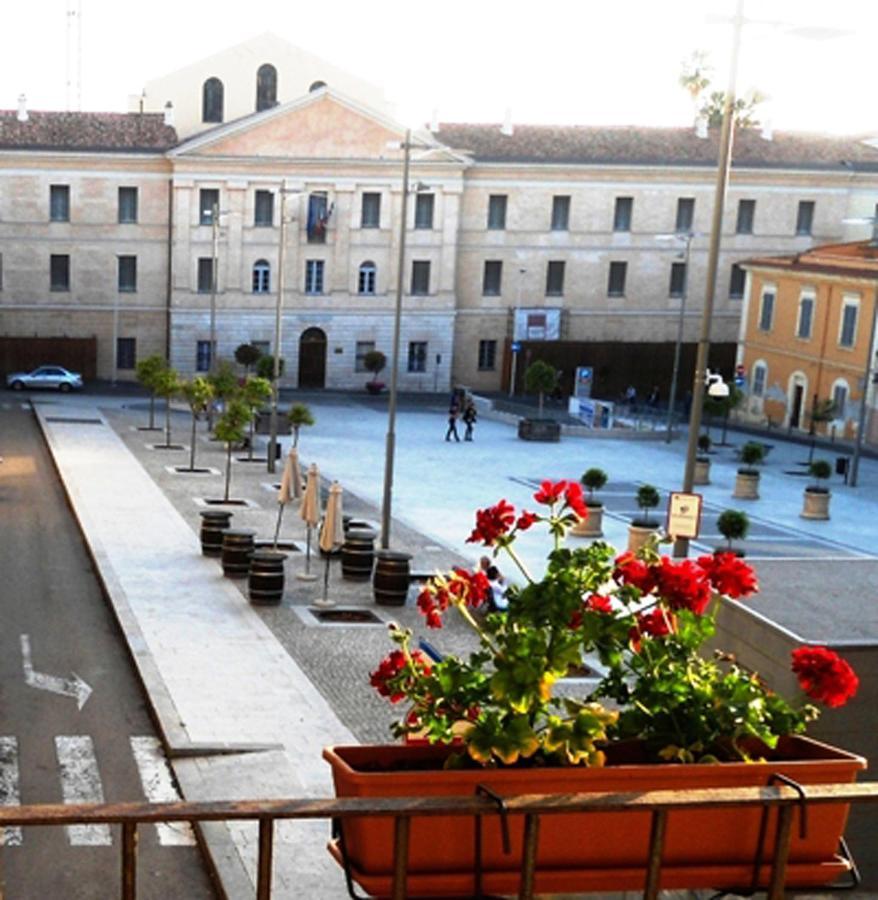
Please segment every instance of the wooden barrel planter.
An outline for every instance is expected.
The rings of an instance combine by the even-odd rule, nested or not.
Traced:
[[[248,588],[250,600],[255,605],[279,605],[283,598],[285,578],[284,565],[287,555],[280,551],[266,550],[254,550],[250,562]]]
[[[232,515],[231,511],[207,510],[200,513],[202,520],[200,535],[202,554],[208,556],[221,556],[223,541],[223,532],[229,528]]]
[[[347,531],[341,554],[341,568],[343,578],[356,581],[367,581],[371,579],[374,562],[374,541],[377,534],[372,529],[351,527]]]
[[[373,579],[373,591],[376,604],[390,606],[401,606],[405,604],[409,587],[411,554],[387,550],[379,550],[376,554],[376,563]]]
[[[223,533],[222,556],[223,575],[230,578],[246,578],[249,572],[251,559],[254,549],[255,531],[251,529],[226,529]]]

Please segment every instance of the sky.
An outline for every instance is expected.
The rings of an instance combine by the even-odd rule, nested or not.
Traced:
[[[439,4],[408,0],[252,0],[136,0],[6,0],[0,6],[0,33],[5,39],[0,61],[0,108],[14,109],[19,93],[26,93],[30,109],[65,109],[67,7],[81,5],[82,110],[125,111],[129,95],[139,93],[146,81],[268,30],[383,88],[402,125],[424,125],[437,110],[440,121],[500,122],[509,108],[516,123],[686,125],[693,121],[693,104],[678,83],[682,63],[695,49],[708,52],[718,89],[726,85],[732,30],[728,22],[735,0],[445,0]],[[878,26],[878,3],[864,0],[747,0],[744,15],[761,20],[745,27],[739,70],[739,93],[755,87],[770,97],[762,112],[776,129],[878,134],[878,107],[869,101],[876,78],[874,50]]]

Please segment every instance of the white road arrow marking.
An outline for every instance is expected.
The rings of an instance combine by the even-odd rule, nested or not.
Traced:
[[[66,696],[76,699],[78,710],[82,709],[92,692],[92,688],[74,672],[71,678],[67,679],[56,676],[35,672],[33,667],[29,635],[23,633],[20,638],[21,645],[22,659],[25,681],[28,686]]]

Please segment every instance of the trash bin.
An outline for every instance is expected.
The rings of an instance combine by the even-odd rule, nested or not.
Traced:
[[[850,460],[848,457],[836,457],[835,470],[837,475],[843,476],[845,485],[848,481]]]

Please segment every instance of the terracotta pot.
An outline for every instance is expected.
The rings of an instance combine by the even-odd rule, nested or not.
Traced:
[[[696,458],[694,470],[693,481],[693,485],[710,485],[710,460],[705,458]]]
[[[336,793],[340,797],[383,797],[472,796],[478,784],[507,797],[526,793],[631,792],[765,785],[775,772],[804,783],[850,783],[867,764],[863,758],[801,737],[782,739],[774,761],[707,765],[659,765],[642,763],[637,745],[610,752],[620,762],[603,768],[575,767],[441,770],[447,748],[397,745],[329,747],[322,754],[332,767]],[[626,813],[564,814],[541,816],[535,893],[643,890],[650,829],[649,813]],[[669,815],[662,871],[662,888],[740,888],[751,883],[762,814],[760,810],[675,810]],[[473,896],[475,823],[467,817],[412,817],[406,896]],[[806,838],[801,837],[796,813],[787,874],[787,887],[826,885],[849,868],[835,853],[849,813],[846,803],[809,807]],[[371,895],[386,896],[390,894],[393,868],[393,820],[372,818],[344,820],[345,853],[354,879]],[[523,816],[510,816],[511,853],[503,854],[498,818],[483,819],[483,890],[495,894],[517,894],[522,850]],[[774,845],[768,840],[759,877],[763,887],[769,876]],[[329,846],[337,861],[343,861],[339,844]],[[773,836],[777,818],[771,813],[767,833]],[[414,770],[433,764],[435,770]]]
[[[800,515],[802,518],[818,520],[826,520],[830,519],[829,510],[829,505],[831,496],[831,492],[823,488],[817,489],[809,487],[804,490],[804,504],[803,509]]]
[[[639,525],[632,522],[629,526],[628,531],[628,541],[627,550],[633,553],[637,552],[646,544],[649,539],[659,528],[658,524],[643,525]]]
[[[758,487],[759,485],[759,473],[746,470],[738,470],[736,477],[735,488],[732,496],[738,499],[759,499]]]
[[[603,536],[602,527],[603,504],[598,503],[592,504],[587,503],[588,513],[587,519],[578,521],[571,529],[570,534],[580,537],[599,538]]]

